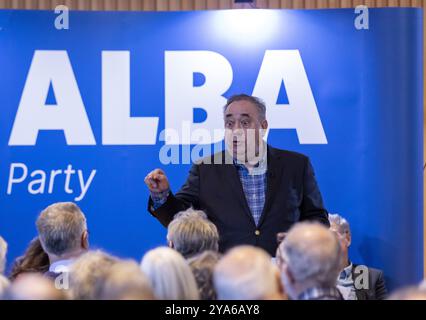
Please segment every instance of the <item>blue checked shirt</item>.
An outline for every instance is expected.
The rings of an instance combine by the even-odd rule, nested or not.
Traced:
[[[354,280],[352,276],[353,263],[350,263],[349,266],[345,267],[341,272],[337,281],[337,287],[341,290],[343,297],[344,295],[345,300],[357,300],[356,292],[355,287]]]
[[[249,207],[254,220],[256,225],[258,225],[263,209],[265,203],[265,199],[267,182],[267,170],[266,151],[264,158],[260,161],[258,165],[249,171],[244,165],[239,163],[234,159],[234,165],[236,166],[243,189],[247,203]]]
[[[266,149],[261,159],[257,165],[249,170],[241,163],[234,159],[234,164],[237,170],[243,189],[247,203],[256,225],[258,225],[263,209],[265,203],[265,199],[267,182],[267,153]],[[170,191],[168,190],[161,193],[155,193],[151,192],[151,197],[153,201],[153,207],[156,211],[166,200]]]

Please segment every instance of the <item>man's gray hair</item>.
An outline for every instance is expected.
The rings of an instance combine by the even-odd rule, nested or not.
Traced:
[[[104,283],[112,266],[119,262],[119,259],[100,250],[89,251],[80,256],[70,267],[70,282],[71,294],[74,300],[96,300],[100,299],[102,287],[100,284]]]
[[[228,252],[217,264],[214,271],[214,284],[217,294],[219,300],[260,300],[269,299],[280,292],[279,281],[279,272],[277,268],[273,263],[270,256],[260,248],[245,245],[235,247]]]
[[[41,212],[36,222],[36,224],[40,240],[46,252],[50,254],[61,255],[81,247],[82,234],[87,230],[87,226],[86,219],[83,213],[77,205],[71,202],[62,202],[60,203],[56,203],[49,206]]]
[[[120,261],[111,265],[108,269],[108,273],[103,281],[97,281],[96,285],[100,287],[94,291],[99,292],[99,298],[102,300],[134,300],[132,299],[141,300],[152,300],[155,298],[148,278],[140,269],[138,264],[132,260],[127,260],[125,261]]]
[[[172,242],[173,248],[183,255],[186,258],[193,256],[207,250],[218,251],[219,234],[215,225],[209,220],[204,212],[200,210],[195,210],[190,208],[185,211],[179,212],[168,226],[167,240]]]
[[[290,231],[279,247],[279,253],[291,274],[298,283],[310,284],[314,286],[335,286],[338,275],[340,271],[341,259],[341,247],[336,236],[328,229],[318,223],[302,222],[295,225]]]
[[[334,224],[339,228],[338,232],[341,234],[348,233],[350,234],[351,233],[350,228],[350,226],[347,220],[338,214],[329,214],[328,217],[330,224]]]
[[[223,111],[225,113],[229,105],[234,102],[239,101],[246,101],[250,102],[256,106],[258,110],[261,121],[266,119],[266,106],[262,99],[261,99],[257,97],[244,94],[238,94],[232,96],[228,99]]]

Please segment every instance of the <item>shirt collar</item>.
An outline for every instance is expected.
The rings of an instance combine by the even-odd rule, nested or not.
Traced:
[[[59,273],[64,272],[68,272],[70,268],[70,266],[74,263],[75,259],[67,259],[65,260],[60,260],[55,262],[50,265],[49,270],[50,272]]]
[[[351,261],[350,264],[342,270],[340,274],[339,279],[345,279],[351,276],[352,275],[352,271],[353,265]]]
[[[249,175],[262,175],[266,173],[267,169],[267,146],[265,143],[265,147],[263,149],[263,153],[261,157],[259,162],[253,167],[249,169],[243,163],[239,161],[235,158],[233,158],[233,162],[235,166],[243,167],[247,170],[248,170]]]

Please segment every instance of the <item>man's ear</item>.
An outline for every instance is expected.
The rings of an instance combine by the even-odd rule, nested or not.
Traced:
[[[173,249],[174,249],[174,245],[172,241],[169,240],[168,242],[168,246]]]
[[[266,131],[268,128],[268,121],[265,119],[261,121],[261,125],[262,129],[266,132]]]
[[[264,139],[268,132],[268,123],[266,119],[264,120],[262,120],[260,124],[261,124],[260,135],[261,138]]]
[[[346,234],[346,240],[348,244],[348,247],[350,247],[351,243],[351,233],[349,232],[347,233]]]
[[[89,235],[87,230],[85,230],[82,235],[81,240],[81,247],[86,250],[90,249],[89,248]]]
[[[38,238],[41,246],[44,252],[47,254],[47,252],[43,243],[40,238],[41,237]]]
[[[282,267],[282,271],[286,277],[290,284],[294,284],[295,281],[293,276],[291,272],[286,264],[285,263]]]

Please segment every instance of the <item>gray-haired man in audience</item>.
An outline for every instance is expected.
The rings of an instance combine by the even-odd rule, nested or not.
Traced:
[[[88,235],[86,219],[83,213],[76,204],[69,202],[57,203],[51,205],[42,211],[36,222],[37,227],[41,244],[44,250],[49,255],[50,265],[49,270],[45,275],[53,279],[57,278],[62,272],[68,272],[71,264],[81,255],[87,251],[89,246],[88,239]]]
[[[282,300],[286,298],[283,291],[278,268],[272,262],[271,258],[267,252],[262,249],[246,245],[235,247],[228,252],[217,264],[214,270],[213,280],[217,294],[218,300]]]
[[[337,277],[340,271],[341,253],[341,247],[335,235],[328,229],[321,225],[313,223],[302,222],[293,227],[280,245],[277,251],[277,262],[280,269],[285,291],[292,300],[341,300],[342,296],[336,285]]]
[[[350,260],[348,251],[351,244],[351,233],[350,226],[347,220],[337,214],[329,214],[330,228],[337,236],[340,242],[342,249],[342,258],[341,271],[338,280],[338,287],[346,300],[381,300],[386,298],[387,292],[384,280],[383,272],[380,270],[367,267],[366,266],[353,264]]]
[[[201,253],[207,250],[218,251],[219,245],[219,236],[217,228],[212,222],[208,220],[207,216],[203,211],[190,208],[177,214],[168,226],[167,238],[169,246],[177,251],[186,258],[188,258]]]

